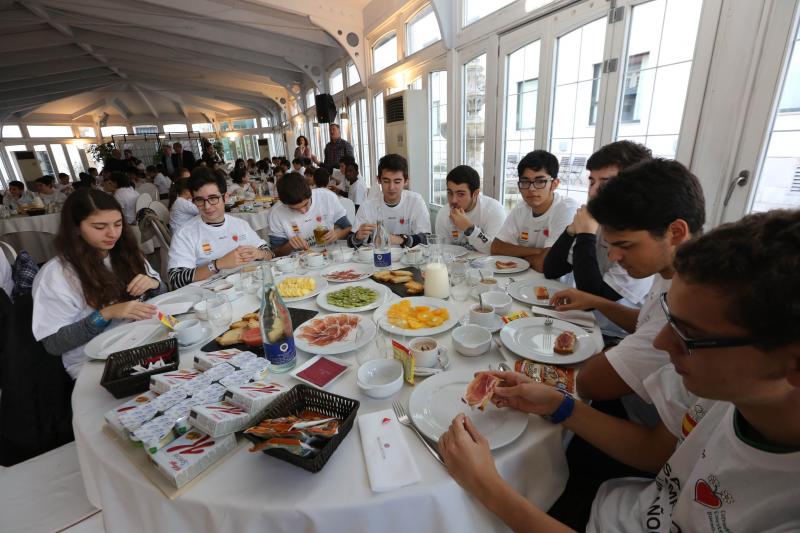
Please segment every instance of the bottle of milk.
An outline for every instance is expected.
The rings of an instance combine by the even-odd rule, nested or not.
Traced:
[[[449,297],[450,287],[448,270],[438,245],[429,243],[431,252],[429,262],[424,268],[425,275],[424,286],[424,296],[443,299]]]

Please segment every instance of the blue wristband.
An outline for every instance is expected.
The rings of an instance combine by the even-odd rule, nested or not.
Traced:
[[[546,419],[555,424],[559,424],[563,422],[571,416],[573,412],[575,403],[574,398],[569,394],[562,390],[558,391],[563,394],[564,398],[558,408],[550,415],[543,417]]]
[[[99,327],[106,327],[110,322],[103,317],[99,310],[95,310],[90,316],[90,320],[93,325]]]

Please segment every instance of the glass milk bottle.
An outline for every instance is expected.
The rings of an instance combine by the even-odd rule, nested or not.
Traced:
[[[439,247],[435,244],[430,244],[431,253],[429,262],[424,268],[424,294],[426,297],[439,298],[443,299],[449,297],[450,286],[448,270]]]
[[[296,365],[296,351],[290,314],[275,285],[270,264],[264,264],[262,268],[263,278],[263,285],[262,298],[259,316],[265,357],[270,362],[270,372],[281,373],[291,370]]]

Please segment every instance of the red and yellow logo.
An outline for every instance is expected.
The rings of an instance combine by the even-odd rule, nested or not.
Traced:
[[[212,252],[212,248],[210,243],[206,242],[202,244],[202,249],[203,253],[208,254],[209,254]]]
[[[296,224],[292,224],[292,231],[296,233],[299,233],[300,231],[300,229],[298,225]]]
[[[459,232],[455,230],[453,230],[451,234],[452,238],[457,239],[459,236]]]
[[[528,232],[521,232],[520,239],[521,237],[521,240],[527,241],[529,236]]]

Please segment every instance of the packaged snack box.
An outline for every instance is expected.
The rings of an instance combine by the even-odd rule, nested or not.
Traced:
[[[253,380],[253,374],[255,373],[245,370],[239,370],[219,380],[219,383],[227,388],[233,386],[242,384],[247,383]]]
[[[174,371],[155,375],[150,378],[150,390],[162,394],[173,388],[182,386],[200,375],[200,371],[193,369],[181,369]]]
[[[213,382],[215,382],[236,371],[236,368],[231,365],[227,363],[222,363],[224,364],[219,364],[203,372],[204,377],[205,376]]]
[[[194,427],[204,432],[213,437],[234,433],[243,429],[247,426],[252,416],[240,407],[225,401],[212,404],[192,407],[189,417],[190,424]]]
[[[225,391],[224,400],[242,408],[250,414],[255,414],[262,411],[281,393],[287,389],[287,387],[278,383],[269,383],[262,381],[253,382],[230,387]]]
[[[515,370],[526,375],[536,381],[545,384],[575,395],[575,368],[564,368],[546,364],[537,363],[527,360],[517,360],[515,363]]]
[[[132,433],[131,440],[141,443],[144,448],[151,454],[155,453],[160,449],[174,440],[176,435],[172,432],[175,424],[175,420],[169,416],[163,415],[153,419],[139,427]]]
[[[148,391],[136,396],[132,399],[109,411],[105,415],[105,419],[109,425],[115,432],[118,435],[124,438],[127,438],[127,431],[120,421],[119,418],[119,414],[123,413],[150,402],[158,395],[151,391]]]
[[[158,411],[162,413],[186,398],[187,394],[182,387],[176,387],[160,395],[150,402],[156,407]]]
[[[119,421],[127,432],[132,432],[143,424],[154,418],[159,411],[158,407],[154,404],[157,398],[147,403],[118,414]]]
[[[264,358],[257,357],[246,361],[240,369],[251,373],[252,379],[258,381],[266,379],[269,374],[269,362]]]
[[[238,368],[244,362],[249,359],[256,357],[256,354],[248,351],[243,351],[236,349],[226,349],[213,352],[201,353],[194,357],[194,367],[200,370],[206,370],[223,363],[228,363]]]
[[[212,437],[197,430],[192,429],[169,445],[150,456],[158,470],[178,489],[194,478],[231,450],[236,446],[236,437],[232,434],[217,438]]]

